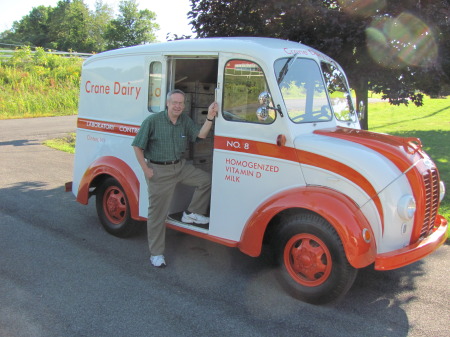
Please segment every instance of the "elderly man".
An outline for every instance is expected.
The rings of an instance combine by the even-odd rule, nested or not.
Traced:
[[[156,267],[162,267],[166,266],[164,255],[165,245],[165,222],[176,184],[180,183],[195,187],[195,191],[188,209],[183,214],[181,221],[192,224],[209,224],[209,219],[206,215],[210,200],[211,188],[211,178],[209,174],[187,163],[182,157],[188,141],[193,142],[207,137],[219,107],[215,101],[209,106],[207,118],[202,126],[195,124],[191,118],[183,113],[185,105],[185,94],[180,90],[175,89],[167,94],[167,110],[151,115],[144,120],[139,131],[132,144],[138,161],[145,175],[148,186],[149,204],[147,227],[151,264]]]

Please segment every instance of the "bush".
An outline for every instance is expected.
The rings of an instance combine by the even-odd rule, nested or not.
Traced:
[[[49,54],[39,47],[34,54],[28,46],[17,50],[12,57],[0,60],[0,119],[68,115],[76,114],[77,109],[82,59],[77,57],[64,57],[59,55]]]

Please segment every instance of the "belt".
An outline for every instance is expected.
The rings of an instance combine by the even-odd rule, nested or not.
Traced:
[[[178,159],[176,160],[166,161],[162,161],[164,162],[150,160],[151,163],[159,165],[171,165],[179,163],[181,161]]]

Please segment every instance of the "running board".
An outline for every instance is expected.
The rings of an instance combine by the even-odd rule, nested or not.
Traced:
[[[172,214],[171,214],[167,216],[166,222],[176,226],[181,227],[192,230],[204,233],[208,233],[209,225],[210,224],[191,224],[182,222],[181,220],[183,213],[184,212],[180,212]]]

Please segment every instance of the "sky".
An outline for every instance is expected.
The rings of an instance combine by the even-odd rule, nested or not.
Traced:
[[[160,24],[160,29],[156,34],[159,41],[165,41],[167,33],[182,35],[193,35],[188,22],[187,14],[190,9],[190,0],[137,0],[140,9],[148,9],[156,13],[156,23]],[[11,28],[14,21],[20,21],[22,17],[28,14],[33,8],[40,5],[56,7],[58,0],[0,0],[0,32]],[[119,0],[103,0],[103,2],[112,6],[116,14],[118,13],[118,6]],[[93,11],[96,0],[84,0],[84,3],[88,5]]]

